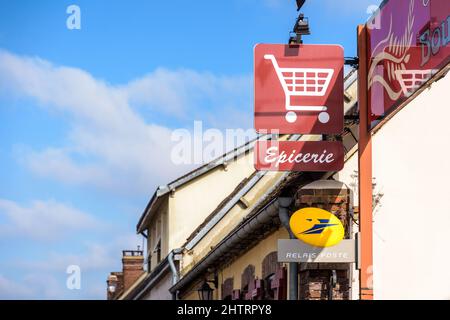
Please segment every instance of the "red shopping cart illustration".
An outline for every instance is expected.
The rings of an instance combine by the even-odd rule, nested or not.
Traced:
[[[437,70],[396,70],[395,74],[397,79],[400,84],[403,93],[405,97],[409,97],[418,89],[425,83],[430,80],[433,75],[436,74]]]
[[[327,123],[330,119],[327,106],[293,105],[291,97],[296,96],[306,96],[310,97],[319,96],[324,96],[330,84],[334,71],[333,69],[315,68],[284,68],[280,67],[274,55],[270,54],[264,55],[264,59],[271,61],[285,94],[286,121],[293,124],[297,119],[297,111],[318,112],[318,120],[322,123]]]
[[[257,44],[254,49],[254,124],[256,131],[260,133],[271,132],[285,134],[341,134],[343,130],[344,116],[344,51],[342,47],[337,45],[309,45]]]

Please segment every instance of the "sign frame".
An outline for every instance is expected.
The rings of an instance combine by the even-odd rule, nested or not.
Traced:
[[[315,247],[307,244],[297,239],[278,239],[277,257],[279,262],[284,262],[288,263],[292,262],[301,263],[356,263],[357,268],[359,265],[359,241],[352,239],[344,239],[337,245],[329,247]]]
[[[310,172],[333,172],[342,170],[344,166],[345,151],[342,142],[336,141],[276,141],[268,140],[266,141],[257,141],[255,144],[254,158],[255,169],[259,171],[287,171]]]
[[[280,134],[342,134],[344,127],[344,48],[338,45],[270,44],[257,44],[254,49],[254,127],[258,133],[276,132]]]
[[[423,90],[432,79],[438,78],[440,73],[450,62],[450,42],[448,42],[450,29],[450,3],[438,0],[429,0],[425,2],[421,0],[384,0],[365,25],[367,31],[368,97],[368,126],[370,132],[374,132],[407,104],[416,95]],[[436,38],[435,35],[441,35],[441,39]],[[433,47],[435,43],[439,44],[437,48]]]

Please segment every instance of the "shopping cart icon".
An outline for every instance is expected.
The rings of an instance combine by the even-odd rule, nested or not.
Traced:
[[[334,73],[334,69],[312,68],[284,68],[280,67],[274,55],[270,54],[265,54],[264,59],[271,61],[275,70],[282,87],[285,94],[285,103],[286,113],[285,117],[287,122],[292,123],[297,122],[297,112],[318,112],[318,120],[324,124],[328,123],[330,119],[327,106],[292,105],[291,98],[296,96],[311,97],[320,97],[325,95],[329,86]]]
[[[395,70],[396,77],[400,84],[402,90],[405,97],[409,97],[435,74],[437,73],[437,70],[429,69],[431,70]]]

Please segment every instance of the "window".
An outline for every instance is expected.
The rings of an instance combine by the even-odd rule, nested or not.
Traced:
[[[277,270],[272,281],[271,282],[271,289],[273,290],[274,294],[274,300],[286,300],[287,298],[287,272],[286,268],[282,266],[278,266]]]
[[[153,250],[153,253],[156,254],[156,260],[157,258],[156,263],[159,263],[161,260],[161,238],[159,237],[157,242],[156,242],[155,246]]]
[[[228,278],[223,282],[222,287],[222,299],[225,300],[232,300],[233,296],[233,278]]]
[[[245,299],[246,300],[250,300],[251,298],[251,292],[249,292],[250,286],[252,290],[253,289],[255,276],[254,277],[255,267],[252,265],[248,265],[244,270],[241,277],[241,297]]]
[[[255,279],[253,282],[253,284],[252,288],[249,293],[250,293],[251,296],[250,297],[251,300],[263,300],[264,298],[264,281],[260,279]]]
[[[262,274],[264,282],[264,299],[271,300],[283,300],[287,298],[287,279],[286,270],[281,263],[277,263],[277,252],[271,252],[263,259],[262,264]]]
[[[275,278],[275,274],[271,274],[264,279],[265,283],[265,289],[266,287],[264,298],[266,300],[274,300],[275,296],[275,291],[272,287],[273,283],[274,283],[273,281]]]
[[[152,256],[150,251],[148,249],[147,258],[146,256],[147,262],[147,270],[149,273],[152,269],[150,268],[152,268],[152,264],[151,262]]]
[[[151,261],[152,257],[151,250],[151,240],[152,238],[150,236],[150,231],[148,228],[147,232],[148,236],[147,237],[147,251],[146,256],[147,270],[149,273],[152,269],[152,265]]]

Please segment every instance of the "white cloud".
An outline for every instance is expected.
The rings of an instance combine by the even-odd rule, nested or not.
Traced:
[[[176,118],[182,118],[191,117],[193,112],[199,116],[203,116],[220,110],[219,114],[223,114],[226,110],[235,109],[242,109],[250,106],[251,89],[252,83],[251,76],[218,76],[208,72],[200,72],[184,69],[174,70],[170,70],[163,68],[158,68],[157,70],[120,88],[120,91],[127,97],[131,104],[142,105],[150,108],[155,111],[162,112]]]
[[[33,290],[30,286],[20,283],[14,281],[0,274],[0,299],[31,299],[33,296]]]
[[[110,241],[103,243],[88,242],[82,243],[82,247],[79,253],[50,251],[39,259],[27,260],[25,256],[21,258],[2,262],[0,266],[3,269],[17,272],[21,276],[16,279],[9,278],[5,275],[0,274],[0,299],[104,299],[106,292],[106,278],[110,271],[121,271],[121,254],[123,249],[136,249],[137,245],[142,243],[142,238],[135,234],[129,233],[119,236],[111,235]],[[66,286],[67,275],[66,270],[69,265],[75,265],[80,266],[81,290],[69,290]]]
[[[0,50],[0,93],[6,96],[33,99],[46,109],[68,115],[71,123],[71,128],[67,135],[67,144],[60,146],[49,146],[41,150],[23,150],[19,153],[20,159],[33,172],[44,177],[49,177],[65,183],[89,185],[122,192],[148,194],[155,185],[162,183],[179,175],[192,167],[182,167],[173,165],[170,160],[170,128],[157,124],[159,114],[179,119],[221,119],[222,128],[229,127],[251,126],[251,111],[250,107],[251,83],[251,76],[224,77],[187,70],[172,71],[160,68],[145,76],[120,86],[113,86],[79,69],[53,65],[47,61],[37,58],[24,57]],[[148,124],[138,112],[143,109],[151,111],[154,117]],[[243,110],[243,105],[248,105],[248,112]]]
[[[0,274],[0,299],[10,300],[31,299],[66,299],[71,298],[70,291],[65,288],[64,278],[59,277],[55,274],[30,272],[19,279],[12,279]]]
[[[20,270],[24,270],[28,272],[51,273],[56,273],[65,274],[66,270],[69,265],[75,265],[79,266],[82,272],[88,272],[103,271],[106,277],[107,273],[111,271],[121,271],[121,260],[122,250],[136,250],[137,246],[142,244],[142,236],[130,232],[119,235],[119,236],[111,232],[108,241],[103,242],[81,241],[76,242],[81,247],[76,250],[67,243],[68,250],[64,252],[52,250],[46,250],[46,254],[40,259],[26,260],[28,259],[16,259],[13,261],[5,261],[1,264],[9,269]]]
[[[0,216],[4,222],[0,224],[0,235],[2,238],[13,237],[29,238],[37,240],[53,240],[62,237],[75,231],[90,229],[97,229],[103,227],[97,219],[85,213],[64,204],[53,201],[33,201],[29,207],[22,206],[12,201],[0,199]]]
[[[51,176],[62,182],[73,184],[93,183],[93,182],[100,186],[108,184],[109,180],[108,173],[104,168],[91,164],[78,164],[73,161],[68,150],[53,148],[50,147],[38,152],[31,150],[15,152],[20,156],[21,161],[25,164],[35,173],[40,176]]]
[[[107,244],[87,243],[83,249],[83,253],[78,254],[74,253],[49,252],[45,257],[45,259],[29,261],[15,261],[12,265],[16,268],[46,272],[55,272],[64,273],[66,269],[69,265],[76,265],[80,267],[82,272],[96,270],[105,270],[114,266],[120,263],[120,250],[125,249],[124,247],[108,246]],[[114,247],[115,250],[111,249]]]
[[[0,49],[0,94],[9,98],[28,99],[44,110],[68,120],[70,125],[60,146],[49,144],[39,150],[27,145],[14,148],[15,156],[34,174],[64,183],[100,188],[110,192],[149,194],[154,186],[176,176],[193,167],[174,166],[170,161],[171,147],[171,128],[159,124],[161,118],[173,117],[177,123],[187,123],[186,127],[190,128],[194,119],[205,119],[204,128],[215,124],[221,128],[251,126],[251,76],[219,76],[206,72],[198,72],[190,70],[169,70],[160,68],[140,78],[119,86],[114,86],[94,77],[83,70],[55,65],[39,58],[19,56]],[[96,272],[106,276],[109,271],[120,270],[120,258],[122,249],[133,249],[142,241],[133,234],[118,238],[112,231],[108,244],[82,243],[82,248],[75,249],[67,243],[68,252],[47,249],[41,259],[7,261],[2,264],[10,270],[19,270],[28,274],[19,281],[0,278],[0,291],[4,288],[2,295],[6,297],[38,298],[68,296],[60,277],[64,278],[67,265],[79,265],[86,278]],[[25,236],[34,240],[58,240],[71,232],[100,231],[104,225],[87,214],[68,205],[52,201],[36,201],[26,205],[0,198],[0,237]],[[105,278],[88,282],[86,289],[100,299]],[[38,274],[47,277],[48,288],[40,282]],[[32,130],[47,130],[36,125]]]

